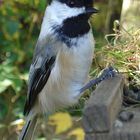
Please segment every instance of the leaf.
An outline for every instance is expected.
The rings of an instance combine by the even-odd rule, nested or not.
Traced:
[[[21,74],[20,77],[22,80],[28,81],[29,73],[23,73],[25,74]]]
[[[14,126],[18,127],[17,128],[17,130],[21,130],[22,129],[24,124],[25,124],[25,121],[23,119],[19,119],[17,120],[16,120],[10,123],[12,124],[9,125]]]
[[[47,122],[51,125],[57,126],[56,127],[55,134],[59,134],[66,131],[70,128],[72,127],[72,120],[71,116],[67,113],[56,113],[56,114],[52,116],[49,118],[49,122]]]
[[[0,129],[6,127],[6,125],[4,124],[0,124]]]
[[[39,5],[38,9],[43,12],[45,10],[46,6],[46,0],[41,0],[40,2],[39,0]]]
[[[26,78],[27,76],[27,74],[25,74],[21,75],[18,71],[16,67],[8,65],[9,64],[3,64],[1,65],[0,66],[0,74],[1,72],[0,81],[0,93],[4,91],[10,86],[14,89],[16,93],[20,92],[22,88],[23,84],[23,80],[25,80],[20,78]]]
[[[46,138],[37,138],[37,140],[46,140]]]
[[[19,93],[17,92],[21,91],[23,83],[24,82],[20,79],[19,79],[18,75],[16,78],[15,76],[15,80],[13,77],[12,82],[12,86],[16,93]]]
[[[0,93],[1,93],[7,89],[11,84],[12,86],[12,84],[11,80],[7,79],[3,80],[5,81],[0,81]]]
[[[19,120],[16,120],[12,122],[11,123],[12,126],[17,125],[22,125],[22,127],[25,123],[26,122],[22,119],[17,119]]]
[[[8,34],[12,37],[12,34],[13,36],[15,32],[16,33],[18,31],[19,27],[19,23],[16,21],[12,20],[8,20],[4,26]]]
[[[76,140],[84,140],[84,134],[85,136],[83,129],[81,128],[77,128],[73,130],[67,135],[70,136],[75,136],[76,138]]]

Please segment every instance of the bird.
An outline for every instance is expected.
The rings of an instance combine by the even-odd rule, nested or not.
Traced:
[[[24,109],[24,114],[26,117],[26,122],[23,128],[19,137],[19,140],[29,140],[33,139],[34,132],[39,115],[42,114],[48,116],[58,110],[64,108],[75,105],[83,94],[86,87],[82,90],[86,83],[88,79],[89,70],[91,66],[94,53],[94,49],[95,43],[90,22],[89,20],[92,15],[99,11],[93,7],[94,0],[51,0],[46,8],[41,27],[40,33],[34,51],[32,63],[29,70],[28,91],[26,101]]]

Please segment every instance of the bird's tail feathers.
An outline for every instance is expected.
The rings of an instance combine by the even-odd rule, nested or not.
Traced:
[[[18,140],[33,140],[34,134],[36,129],[38,117],[35,113],[35,115],[31,115],[30,112],[26,119],[26,123],[22,129],[21,133]]]

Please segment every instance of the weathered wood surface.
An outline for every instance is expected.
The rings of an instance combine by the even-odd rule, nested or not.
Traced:
[[[106,133],[102,132],[104,133],[92,133],[86,134],[85,140],[140,140],[140,110],[133,110],[134,114],[134,119],[133,117],[132,121],[128,122],[122,122],[122,126],[121,127],[117,127],[113,126],[110,132]]]
[[[121,75],[119,75],[113,78],[110,78],[100,83],[96,89],[92,94],[85,107],[83,113],[83,126],[86,133],[90,133],[92,132],[96,133],[105,132],[109,132],[120,110],[122,103],[123,84],[123,79]]]
[[[134,116],[131,121],[126,122],[122,122],[118,120],[118,115],[121,110],[122,100],[123,91],[124,81],[123,77],[120,75],[117,76],[109,79],[102,82],[96,89],[92,94],[90,98],[85,107],[83,114],[83,125],[85,132],[85,140],[140,140],[140,108],[134,108],[130,110],[129,111],[133,112]]]

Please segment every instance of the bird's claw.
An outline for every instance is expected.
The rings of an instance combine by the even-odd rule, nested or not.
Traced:
[[[95,85],[100,83],[102,81],[107,79],[111,77],[115,77],[117,74],[118,72],[119,74],[118,70],[115,69],[111,66],[106,69],[104,69],[102,73],[98,78],[90,80],[84,87],[80,89],[80,93],[84,92],[85,90],[90,88]]]
[[[103,70],[102,74],[99,76],[99,79],[101,79],[101,81],[107,79],[111,77],[114,77],[119,73],[117,69],[116,69],[111,66]]]

